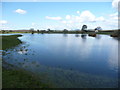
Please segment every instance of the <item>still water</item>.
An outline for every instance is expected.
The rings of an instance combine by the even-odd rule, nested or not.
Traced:
[[[117,87],[118,75],[118,40],[107,35],[100,35],[96,37],[92,37],[85,35],[80,35],[82,34],[77,35],[73,34],[23,34],[23,36],[18,38],[23,42],[23,43],[15,47],[8,50],[4,51],[3,60],[7,61],[6,62],[23,69],[30,71],[43,80],[43,82],[47,82],[51,83],[56,87],[108,87]]]

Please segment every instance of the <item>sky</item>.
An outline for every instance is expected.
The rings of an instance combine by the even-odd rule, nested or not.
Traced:
[[[62,29],[74,30],[81,29],[84,24],[88,26],[88,29],[93,29],[99,26],[103,28],[101,29],[107,30],[118,29],[118,4],[117,6],[119,0],[114,0],[111,2],[2,2],[2,18],[0,18],[0,29],[9,30],[18,30],[34,28],[35,30],[40,29],[40,30],[45,29],[45,30],[49,28],[55,30],[64,30]]]

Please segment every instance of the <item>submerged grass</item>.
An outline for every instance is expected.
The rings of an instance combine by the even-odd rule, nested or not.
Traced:
[[[18,69],[8,69],[4,67],[3,66],[2,73],[2,82],[3,88],[46,88],[50,87],[50,85],[44,84],[39,81],[41,80],[39,80],[33,75],[29,73],[24,70]],[[0,39],[2,39],[2,50],[8,49],[18,45],[22,43],[18,38],[19,37],[23,35],[12,35],[10,36],[0,36]],[[8,64],[6,65],[10,67],[12,66],[7,63],[3,63],[4,64]],[[4,59],[3,62],[5,62]]]

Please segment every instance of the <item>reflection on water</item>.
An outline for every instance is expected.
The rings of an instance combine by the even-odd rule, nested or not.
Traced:
[[[87,34],[86,36],[86,34],[82,34],[81,37],[82,39],[86,39]]]
[[[117,51],[118,47],[118,41],[108,36],[102,35],[103,36],[90,37],[84,34],[83,35],[67,34],[43,34],[45,35],[39,34],[33,34],[35,35],[29,34],[25,34],[21,37],[19,37],[20,40],[27,43],[22,44],[17,47],[14,48],[14,50],[10,49],[6,51],[6,53],[3,57],[4,60],[9,63],[33,72],[39,76],[46,76],[46,83],[49,79],[49,81],[54,82],[57,87],[117,87],[118,64],[118,55]]]
[[[95,39],[96,38],[97,39],[101,39],[101,35],[96,35]]]
[[[67,37],[67,34],[63,34],[64,37]]]
[[[79,34],[76,34],[75,37],[79,37]]]

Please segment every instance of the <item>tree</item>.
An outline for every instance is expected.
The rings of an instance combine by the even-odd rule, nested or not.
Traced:
[[[46,32],[46,30],[41,30],[41,32],[42,34]]]
[[[66,33],[69,31],[66,29],[64,29],[63,32]]]
[[[87,32],[87,25],[83,25],[81,31],[83,31]]]
[[[38,28],[37,32],[40,33],[40,30]]]
[[[98,32],[103,29],[101,27],[97,27],[94,29],[96,31],[94,32]]]
[[[2,30],[2,33],[5,33],[5,30]]]
[[[96,30],[99,31],[103,29],[101,27],[97,27],[96,29],[95,27],[95,32]]]
[[[49,27],[47,30],[50,31]]]
[[[50,30],[49,28],[47,29],[48,33],[52,32],[52,30]]]
[[[30,31],[33,35],[34,33],[34,28],[31,28]]]

